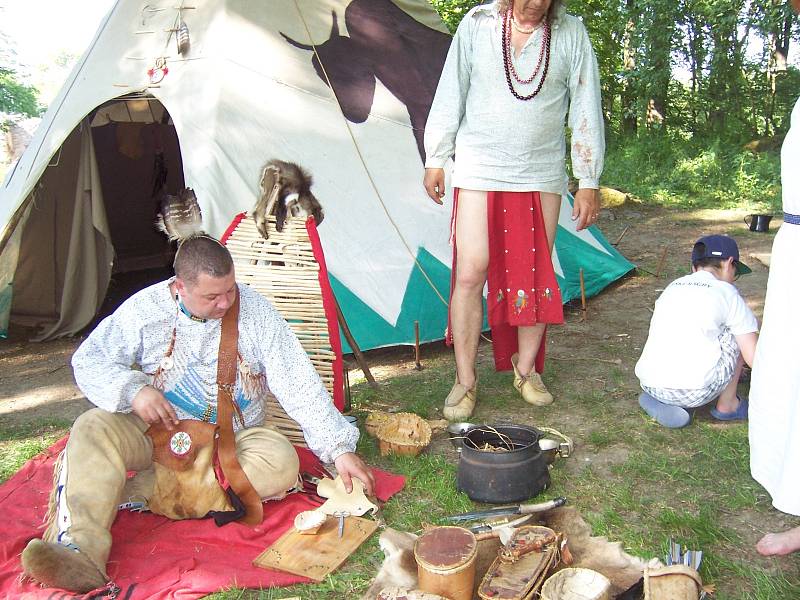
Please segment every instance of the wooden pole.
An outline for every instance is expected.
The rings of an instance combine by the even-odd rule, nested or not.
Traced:
[[[581,296],[581,321],[587,321],[587,312],[586,297],[584,277],[584,272],[583,268],[579,268],[579,277]]]
[[[15,230],[32,200],[33,196],[33,192],[31,192],[12,215],[2,232],[0,239],[0,254],[1,256]]]
[[[415,340],[415,370],[422,370],[422,366],[420,360],[420,341],[419,326],[419,322],[415,320],[414,322]]]
[[[662,269],[664,268],[668,247],[664,246],[659,260],[655,275],[657,277],[661,277]]]
[[[337,319],[342,330],[344,336],[351,348],[355,358],[359,366],[362,370],[370,386],[374,388],[379,388],[378,384],[371,373],[367,364],[361,352],[350,331],[340,307],[337,299],[333,296],[334,301],[337,314]]]
[[[630,226],[626,226],[615,242],[612,244],[615,248],[620,243],[625,235],[629,229]]]

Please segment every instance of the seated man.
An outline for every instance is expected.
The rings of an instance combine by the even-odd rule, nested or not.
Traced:
[[[362,481],[368,494],[372,493],[374,478],[364,462],[354,453],[360,433],[338,412],[304,350],[277,310],[256,291],[236,283],[233,261],[227,249],[211,237],[199,236],[183,241],[175,257],[175,278],[152,285],[134,295],[100,323],[76,351],[72,363],[78,386],[96,407],[77,418],[53,478],[58,482],[51,498],[50,519],[43,540],[33,539],[21,555],[25,574],[46,585],[83,593],[107,584],[106,564],[112,543],[110,529],[120,503],[131,499],[131,488],[126,486],[126,471],[138,472],[127,485],[136,484],[136,495],[149,501],[151,510],[170,517],[202,516],[211,511],[225,511],[234,506],[216,481],[211,461],[200,475],[213,499],[201,505],[196,515],[186,514],[178,498],[158,498],[161,465],[154,465],[154,446],[148,428],[172,431],[185,425],[179,419],[202,428],[198,421],[217,423],[217,391],[231,391],[235,413],[233,421],[238,462],[250,483],[256,508],[260,509],[259,499],[281,498],[298,483],[299,457],[288,440],[265,423],[264,393],[271,391],[286,411],[301,426],[309,448],[324,462],[333,462],[349,493],[353,476]],[[227,334],[237,328],[229,326],[222,338],[231,340],[230,353],[237,365],[228,367],[236,386],[224,386],[225,379],[217,376],[223,316],[238,308],[238,339]],[[154,504],[168,507],[157,512]],[[176,455],[183,451],[173,445]]]
[[[740,262],[737,243],[729,236],[711,235],[698,239],[692,251],[692,273],[670,283],[656,302],[647,340],[635,369],[643,391],[638,400],[643,409],[665,427],[678,428],[690,423],[689,409],[699,407],[717,399],[716,408],[711,410],[711,415],[720,420],[741,420],[747,418],[747,400],[738,399],[736,389],[744,362],[752,366],[757,339],[757,320],[733,284],[738,275],[751,272],[749,268]]]

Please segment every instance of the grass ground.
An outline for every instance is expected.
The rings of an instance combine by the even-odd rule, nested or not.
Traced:
[[[572,437],[577,447],[572,458],[558,460],[552,473],[552,486],[542,497],[566,496],[591,526],[594,534],[622,542],[628,552],[645,558],[664,555],[669,538],[704,552],[703,580],[716,585],[718,600],[786,600],[800,597],[800,559],[793,557],[767,559],[755,554],[754,545],[764,532],[796,526],[800,521],[772,510],[767,493],[749,477],[747,425],[716,423],[704,408],[697,411],[689,427],[679,430],[664,430],[643,414],[636,403],[637,383],[632,370],[646,336],[653,302],[668,281],[686,271],[686,251],[697,236],[713,232],[732,233],[739,239],[743,257],[769,251],[772,236],[745,232],[741,211],[678,210],[627,203],[604,211],[601,227],[612,242],[628,227],[619,249],[642,269],[590,301],[587,321],[581,321],[578,309],[566,308],[566,325],[550,330],[545,381],[557,397],[550,407],[534,408],[524,404],[511,390],[509,373],[494,373],[490,345],[482,344],[479,359],[480,400],[472,421],[491,423],[504,421],[553,427]],[[5,478],[31,456],[65,433],[71,419],[82,409],[78,395],[63,382],[68,370],[57,370],[70,354],[62,345],[48,364],[45,345],[14,348],[0,346],[0,477]],[[407,477],[407,487],[384,507],[386,521],[395,529],[419,531],[425,523],[437,523],[445,515],[470,509],[474,503],[455,489],[457,455],[441,433],[426,452],[415,458],[380,457],[373,439],[364,436],[358,449],[369,462]],[[429,418],[441,417],[441,403],[453,380],[452,355],[438,343],[423,347],[423,371],[413,370],[413,351],[402,349],[368,352],[368,359],[381,384],[377,391],[356,378],[352,398],[352,411],[362,417],[374,409],[408,410]],[[303,600],[358,598],[383,560],[374,535],[334,574],[321,583],[269,590],[226,590],[211,596],[216,600],[247,598],[277,600],[300,596]],[[737,282],[760,317],[767,270],[749,258],[755,273]],[[51,398],[39,407],[22,405],[24,398],[45,387],[51,390]],[[655,277],[663,248],[667,251],[662,277]],[[42,369],[32,367],[37,360],[46,362]],[[62,414],[58,420],[43,415]]]

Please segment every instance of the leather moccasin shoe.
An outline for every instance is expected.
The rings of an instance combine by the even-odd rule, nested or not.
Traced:
[[[21,554],[21,561],[25,575],[48,587],[52,587],[80,593],[86,593],[106,585],[108,580],[85,554],[60,544],[45,542],[40,539],[32,539]]]
[[[514,372],[514,380],[513,385],[520,393],[522,397],[527,403],[538,406],[543,406],[551,404],[554,400],[552,395],[547,389],[542,381],[540,376],[535,370],[526,376],[520,374],[517,367],[518,359],[518,354],[514,354],[511,359],[512,365]]]
[[[465,420],[471,416],[475,406],[477,398],[477,380],[472,388],[468,388],[460,383],[456,382],[445,400],[443,411],[443,415],[447,420],[456,422]]]

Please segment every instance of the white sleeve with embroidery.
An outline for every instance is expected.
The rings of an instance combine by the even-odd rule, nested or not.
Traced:
[[[137,324],[138,320],[130,299],[111,315],[103,320],[80,346],[72,357],[72,365],[76,382],[79,388],[94,405],[110,412],[130,413],[132,409],[132,401],[141,388],[148,384],[150,379],[148,375],[131,367],[141,359],[142,341],[139,334],[141,328]]]
[[[288,415],[300,425],[309,448],[324,462],[332,462],[342,454],[355,451],[360,431],[350,424],[336,408],[319,376],[297,338],[283,318],[268,301],[259,296],[262,329],[260,339],[264,340],[259,351],[264,366],[268,386]]]
[[[579,23],[579,29],[574,37],[574,43],[569,83],[570,93],[570,105],[568,123],[572,133],[571,140],[571,154],[573,174],[579,181],[579,188],[599,188],[599,181],[603,169],[605,147],[604,126],[600,90],[599,72],[595,55],[585,27]]]
[[[469,88],[472,53],[472,41],[474,22],[470,12],[461,22],[451,43],[426,123],[424,135],[424,144],[426,157],[425,168],[442,168],[446,161],[454,155],[456,135],[465,111],[467,93]]]

